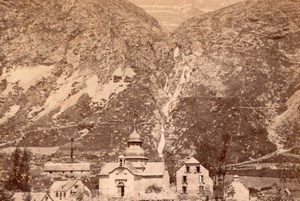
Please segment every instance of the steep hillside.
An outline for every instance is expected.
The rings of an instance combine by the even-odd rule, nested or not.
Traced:
[[[170,37],[167,43],[165,52],[172,52],[161,61],[161,65],[164,70],[165,77],[161,94],[165,94],[162,110],[166,118],[165,134],[168,142],[166,152],[170,156],[175,153],[190,154],[192,150],[199,158],[212,164],[217,155],[220,160],[226,158],[227,163],[243,161],[258,157],[282,148],[294,146],[299,133],[300,119],[299,111],[300,105],[300,59],[300,1],[284,0],[257,0],[238,4],[191,19],[181,25]]]
[[[204,13],[213,11],[230,5],[236,3],[243,1],[244,0],[211,0],[207,1],[199,0],[128,0],[142,8],[149,14],[157,19],[159,23],[162,27],[165,32],[171,32],[175,30],[180,24],[188,19],[199,15]]]
[[[67,0],[63,1],[53,0],[33,0],[12,1],[8,0],[0,2],[0,12],[4,14],[0,20],[1,85],[0,129],[1,133],[0,145],[5,146],[19,145],[24,146],[61,146],[69,142],[72,137],[85,146],[87,150],[97,150],[99,154],[112,149],[122,144],[132,130],[134,119],[136,119],[138,130],[142,119],[147,122],[146,128],[151,130],[155,117],[152,112],[154,108],[149,91],[149,74],[154,68],[155,53],[153,47],[155,41],[161,40],[162,32],[156,20],[149,16],[141,9],[126,1],[120,0]],[[146,141],[155,148],[155,142],[151,141],[154,136],[149,136]]]

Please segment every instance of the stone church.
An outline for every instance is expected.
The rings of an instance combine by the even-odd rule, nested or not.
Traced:
[[[140,135],[134,129],[133,133],[129,137],[127,144],[128,145],[125,151],[124,156],[120,155],[117,162],[106,163],[102,168],[99,177],[99,191],[100,195],[106,196],[117,197],[124,197],[140,196],[145,195],[146,189],[150,186],[157,186],[162,188],[165,190],[169,190],[169,174],[165,166],[164,162],[152,162],[145,156],[145,152],[142,146],[143,143]]]

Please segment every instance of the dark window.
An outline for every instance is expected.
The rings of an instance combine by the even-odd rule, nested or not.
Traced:
[[[64,197],[66,197],[66,192],[64,192]]]
[[[186,183],[187,181],[187,176],[183,176],[183,182]]]
[[[190,167],[188,166],[186,166],[186,172],[190,172]]]
[[[187,194],[187,187],[185,186],[182,187],[183,194]]]
[[[52,174],[52,171],[51,171],[48,173]]]
[[[203,188],[204,190],[203,186],[199,186],[199,193],[202,194],[203,194]]]
[[[57,191],[56,193],[56,197],[59,197],[59,193]]]
[[[196,169],[197,173],[201,172],[200,171],[200,166],[197,166]]]

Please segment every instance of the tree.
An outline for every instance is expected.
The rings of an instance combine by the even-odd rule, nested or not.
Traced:
[[[145,193],[160,193],[164,190],[163,189],[162,187],[155,185],[157,184],[153,184],[151,185],[146,188]]]
[[[13,201],[12,195],[4,189],[0,189],[0,200],[3,201]]]
[[[12,163],[9,174],[9,179],[5,184],[5,188],[9,190],[18,190],[28,192],[30,191],[30,184],[29,186],[30,180],[30,167],[29,163],[30,163],[31,154],[27,149],[21,150],[18,146],[13,153],[11,159]]]
[[[30,183],[29,185],[30,179],[30,164],[31,154],[29,150],[25,148],[23,151],[23,154],[20,166],[21,181],[20,184],[20,190],[27,192],[31,191],[30,190]]]
[[[74,138],[71,138],[71,148],[70,153],[71,161],[73,164],[74,160],[74,147],[73,146]]]
[[[5,187],[6,189],[11,190],[16,190],[20,184],[21,179],[20,168],[21,155],[22,153],[21,149],[18,147],[17,147],[12,154],[11,158],[12,162],[12,163],[9,174],[9,180],[6,182]]]

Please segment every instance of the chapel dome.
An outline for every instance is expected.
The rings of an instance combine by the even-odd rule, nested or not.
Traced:
[[[139,133],[137,133],[137,132],[134,128],[134,131],[130,134],[129,138],[129,142],[142,142],[141,137]]]
[[[143,157],[144,159],[145,155],[145,151],[139,146],[132,146],[128,147],[125,151],[125,156],[128,157],[136,157],[138,158]]]

